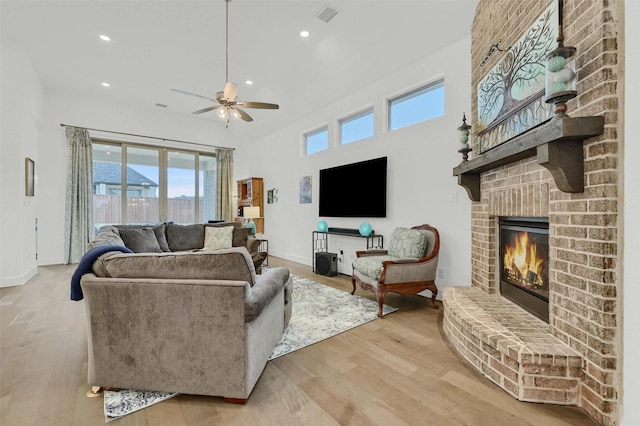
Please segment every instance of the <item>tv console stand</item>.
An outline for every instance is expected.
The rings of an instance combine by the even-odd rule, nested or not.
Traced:
[[[316,258],[315,254],[318,252],[328,252],[329,249],[328,244],[328,235],[335,235],[349,237],[363,238],[366,239],[366,249],[383,249],[383,236],[373,233],[368,236],[362,236],[356,228],[354,234],[354,230],[347,228],[329,228],[326,232],[314,231],[312,233],[312,269],[315,274],[316,272]]]

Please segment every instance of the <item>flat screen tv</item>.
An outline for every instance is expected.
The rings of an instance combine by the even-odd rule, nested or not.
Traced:
[[[387,156],[370,160],[319,170],[319,217],[386,217],[387,171]]]

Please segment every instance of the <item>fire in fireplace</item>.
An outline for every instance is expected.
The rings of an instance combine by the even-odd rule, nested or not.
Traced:
[[[500,269],[501,273],[500,286],[501,294],[535,315],[548,322],[549,318],[549,242],[548,220],[544,218],[532,218],[510,217],[500,219]]]

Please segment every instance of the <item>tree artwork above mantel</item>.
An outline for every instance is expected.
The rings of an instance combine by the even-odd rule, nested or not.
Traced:
[[[476,154],[480,154],[536,126],[550,118],[552,114],[552,107],[545,103],[545,56],[556,47],[559,20],[558,4],[554,1],[538,18],[513,46],[508,49],[502,58],[477,85],[477,101],[478,105]]]

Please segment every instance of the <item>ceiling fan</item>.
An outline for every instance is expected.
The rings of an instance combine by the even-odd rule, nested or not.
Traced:
[[[193,114],[200,114],[214,110],[219,118],[228,124],[230,120],[236,120],[241,119],[247,122],[253,121],[252,117],[239,107],[263,109],[279,109],[279,105],[271,103],[243,101],[236,100],[238,89],[236,84],[230,81],[228,77],[229,27],[229,4],[231,0],[225,0],[226,6],[226,55],[225,59],[226,63],[226,83],[223,90],[216,93],[215,99],[210,97],[172,88],[173,91],[210,100],[219,104],[211,106],[193,112]]]

